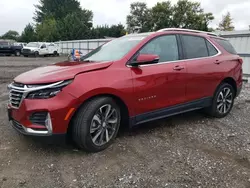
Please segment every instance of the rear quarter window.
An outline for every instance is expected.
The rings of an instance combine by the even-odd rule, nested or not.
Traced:
[[[236,50],[234,48],[231,43],[227,40],[224,39],[214,38],[214,40],[228,52],[232,54],[237,54]]]

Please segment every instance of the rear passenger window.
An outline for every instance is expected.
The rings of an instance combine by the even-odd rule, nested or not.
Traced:
[[[210,42],[206,41],[208,50],[209,56],[213,56],[217,54],[218,52],[216,49]]]
[[[160,57],[159,62],[163,62],[179,60],[179,54],[178,49],[177,40],[175,35],[165,35],[167,36],[162,36],[154,39],[148,43],[143,47],[139,53],[142,54],[154,54],[159,56]]]
[[[228,40],[221,39],[215,38],[213,39],[218,43],[228,52],[232,54],[237,54],[236,50],[234,48]]]
[[[200,37],[193,36],[189,35],[182,35],[183,45],[184,43],[184,49],[186,57],[186,59],[191,59],[196,58],[205,57],[209,56],[206,44],[206,40],[204,38]]]

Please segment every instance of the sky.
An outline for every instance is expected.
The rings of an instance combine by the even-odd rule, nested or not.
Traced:
[[[81,4],[82,8],[88,9],[93,11],[94,15],[93,21],[94,25],[102,25],[107,24],[109,25],[121,23],[125,25],[126,23],[126,17],[129,13],[130,9],[130,4],[135,1],[145,2],[150,7],[154,6],[157,2],[161,2],[165,0],[79,0]],[[0,14],[0,36],[9,30],[15,30],[21,33],[28,22],[33,23],[32,17],[33,17],[35,8],[33,4],[38,4],[38,0],[0,0],[0,5],[1,9]],[[196,2],[200,2],[203,9],[207,12],[212,12],[215,18],[215,20],[209,25],[215,28],[217,27],[219,22],[224,14],[228,11],[230,12],[233,18],[234,25],[236,30],[243,30],[249,29],[250,21],[250,0],[196,0]],[[174,5],[178,0],[171,0]]]

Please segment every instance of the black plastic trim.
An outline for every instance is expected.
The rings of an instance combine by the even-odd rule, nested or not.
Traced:
[[[130,126],[132,127],[136,125],[164,118],[175,115],[191,111],[204,108],[210,106],[212,103],[212,97],[206,97],[204,98],[190,102],[169,107],[162,109],[149,112],[138,115],[130,118]]]

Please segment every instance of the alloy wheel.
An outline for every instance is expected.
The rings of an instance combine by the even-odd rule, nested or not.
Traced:
[[[94,144],[98,146],[101,146],[107,143],[113,138],[114,134],[117,129],[118,125],[118,115],[117,110],[110,105],[111,104],[106,104],[104,105],[98,109],[94,116],[93,116],[90,128],[90,132],[91,138]]]
[[[222,89],[219,94],[217,98],[217,110],[218,110],[220,114],[225,114],[231,109],[233,102],[233,94],[232,90],[228,87],[226,87]]]

